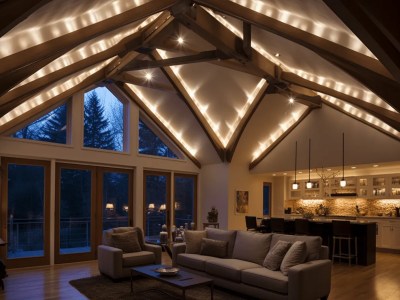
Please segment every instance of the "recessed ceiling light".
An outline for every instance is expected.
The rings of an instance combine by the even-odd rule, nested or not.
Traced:
[[[180,45],[181,45],[185,42],[184,41],[183,37],[180,36],[180,38],[179,36],[177,40]]]
[[[331,171],[331,168],[327,168],[327,171]]]
[[[287,175],[287,173],[283,173],[283,175]]]
[[[280,55],[280,53],[275,53],[275,57],[279,57]]]
[[[153,76],[152,73],[149,72],[145,74],[146,81],[147,80],[149,81],[152,80]]]
[[[379,165],[378,164],[374,164],[373,167],[378,167]]]
[[[289,98],[289,103],[292,104],[294,103],[294,98],[292,97]]]
[[[304,172],[300,171],[297,173],[301,174]]]
[[[356,166],[352,166],[351,169],[356,169],[357,167]]]
[[[274,176],[276,176],[275,172],[273,175]]]

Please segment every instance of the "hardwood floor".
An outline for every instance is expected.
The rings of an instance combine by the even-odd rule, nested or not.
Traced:
[[[338,300],[356,300],[360,299],[367,300],[396,300],[400,299],[400,254],[382,253],[378,253],[376,265],[369,266],[352,266],[350,267],[346,264],[335,263],[333,266],[332,277],[332,287],[329,299]],[[96,261],[76,263],[51,266],[8,270],[9,277],[4,280],[5,284],[5,291],[0,292],[0,299],[14,300],[37,299],[87,299],[76,290],[69,284],[69,280],[92,276],[99,274]],[[163,252],[163,263],[170,264],[170,258]]]

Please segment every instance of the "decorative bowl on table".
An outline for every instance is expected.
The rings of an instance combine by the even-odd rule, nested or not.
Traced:
[[[171,267],[160,267],[162,268],[158,268],[154,271],[156,272],[163,276],[172,276],[177,275],[178,271],[179,273],[179,268]]]

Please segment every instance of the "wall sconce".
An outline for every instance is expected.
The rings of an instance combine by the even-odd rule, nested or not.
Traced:
[[[114,204],[112,203],[106,203],[106,207],[104,207],[108,210],[114,210]]]
[[[312,184],[310,180],[310,172],[311,170],[310,165],[311,149],[311,139],[309,139],[309,175],[308,182],[306,184],[306,188],[308,189],[312,188]]]
[[[154,210],[155,208],[155,204],[154,203],[150,203],[148,206],[149,211],[150,210]]]
[[[159,209],[161,211],[165,211],[166,209],[166,204],[162,204]]]
[[[340,182],[340,187],[345,187],[347,183],[346,182],[346,181],[344,177],[344,131],[342,134],[342,178]]]
[[[123,210],[124,212],[128,212],[128,208],[129,210],[128,205],[123,205]]]
[[[293,185],[292,183],[292,188],[293,190],[297,190],[299,187],[299,185],[296,180],[297,166],[297,142],[296,140],[295,149],[295,179]]]

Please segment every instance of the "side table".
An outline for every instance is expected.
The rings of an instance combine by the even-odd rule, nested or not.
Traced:
[[[204,222],[203,225],[203,229],[207,228],[205,227],[210,227],[219,228],[219,222]]]

